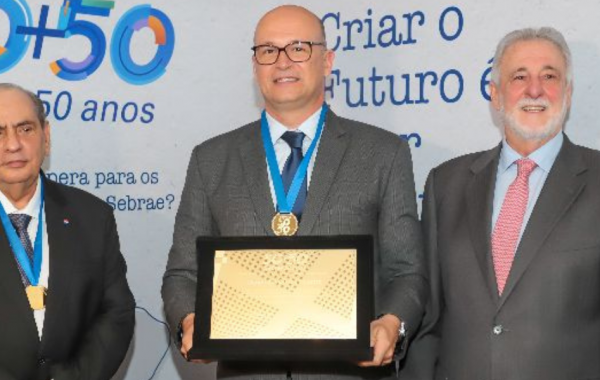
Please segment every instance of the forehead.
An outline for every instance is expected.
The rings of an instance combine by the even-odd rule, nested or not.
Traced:
[[[34,105],[28,95],[25,94],[21,91],[14,89],[9,89],[5,90],[0,90],[0,119],[3,123],[11,121],[20,121],[27,119],[37,120],[34,109]],[[20,118],[22,120],[15,120]],[[8,120],[13,118],[14,120]]]
[[[292,9],[282,9],[270,13],[264,16],[258,24],[255,33],[255,43],[260,44],[269,42],[273,43],[286,44],[294,40],[305,40],[316,41],[320,40],[321,27],[317,18],[309,13],[302,10]]]
[[[546,68],[552,68],[563,72],[567,69],[565,59],[559,48],[552,42],[545,40],[532,40],[530,41],[519,41],[507,48],[500,64],[501,71],[532,70],[540,70]]]

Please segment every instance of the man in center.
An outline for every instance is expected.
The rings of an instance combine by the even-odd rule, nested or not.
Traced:
[[[173,241],[163,282],[162,293],[169,324],[181,333],[181,353],[185,358],[193,344],[194,319],[210,317],[194,314],[197,268],[195,242],[197,236],[273,236],[272,219],[283,207],[274,178],[280,173],[286,193],[294,167],[306,155],[310,160],[296,200],[290,207],[299,220],[298,236],[369,234],[374,237],[375,293],[375,311],[379,318],[374,319],[370,327],[374,355],[371,361],[359,363],[305,363],[289,364],[220,362],[217,377],[288,379],[293,378],[383,378],[394,372],[390,363],[398,340],[413,333],[421,319],[427,290],[410,152],[407,143],[392,133],[361,123],[337,117],[324,103],[325,80],[332,68],[335,53],[327,49],[324,29],[320,19],[302,7],[288,5],[275,8],[262,17],[255,29],[253,63],[255,78],[264,99],[265,109],[263,124],[257,121],[202,143],[193,150],[176,220]]]

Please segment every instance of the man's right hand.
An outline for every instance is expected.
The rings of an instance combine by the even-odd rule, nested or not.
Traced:
[[[192,347],[193,343],[194,325],[195,317],[195,313],[190,313],[183,319],[181,323],[182,329],[182,344],[180,349],[181,355],[187,360],[196,363],[202,363],[207,364],[211,362],[211,360],[207,360],[197,359],[190,360],[188,357],[188,352]]]

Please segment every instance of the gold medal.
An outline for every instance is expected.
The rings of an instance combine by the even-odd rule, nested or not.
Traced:
[[[41,310],[45,308],[46,288],[42,286],[36,286],[28,285],[25,290],[30,304],[30,307],[34,310]]]
[[[295,215],[291,213],[282,214],[278,213],[273,217],[271,226],[274,233],[278,236],[291,236],[295,235],[298,229],[298,221]]]

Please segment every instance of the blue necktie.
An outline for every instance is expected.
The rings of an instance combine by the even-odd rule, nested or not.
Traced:
[[[281,138],[291,147],[291,153],[284,166],[282,173],[282,177],[285,193],[287,194],[297,170],[301,163],[303,158],[302,145],[305,134],[301,132],[296,132],[286,131]],[[299,191],[298,196],[292,210],[292,212],[300,221],[307,194],[307,177],[305,177]]]
[[[32,266],[33,260],[33,249],[27,229],[27,228],[32,217],[26,214],[9,214],[9,217],[12,223],[30,261],[30,265]],[[30,283],[18,260],[17,261],[18,267],[21,277],[23,284],[26,286],[30,285]]]

